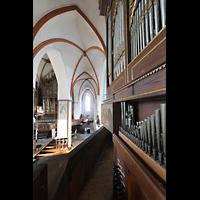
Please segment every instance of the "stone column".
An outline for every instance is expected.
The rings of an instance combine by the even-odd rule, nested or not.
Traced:
[[[63,99],[62,100],[58,100],[58,112],[57,129],[57,138],[68,138],[68,147],[71,147],[71,100]]]

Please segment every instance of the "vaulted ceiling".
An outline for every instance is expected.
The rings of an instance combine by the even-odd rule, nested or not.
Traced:
[[[33,0],[33,59],[36,59],[38,54],[42,52],[46,54],[48,49],[57,49],[61,54],[70,88],[70,96],[76,87],[76,92],[79,95],[89,88],[96,96],[99,95],[102,76],[103,67],[106,57],[106,26],[105,17],[99,15],[98,4],[98,0],[86,0],[82,1],[78,0]]]

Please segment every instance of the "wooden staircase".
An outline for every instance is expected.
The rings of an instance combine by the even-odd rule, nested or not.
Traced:
[[[56,155],[67,153],[69,153],[71,151],[72,147],[70,148],[66,147],[68,146],[67,141],[67,139],[56,139],[58,140],[53,139],[50,143],[45,146],[42,150],[38,152],[39,153],[35,155],[34,159],[38,158],[39,157],[44,157]]]

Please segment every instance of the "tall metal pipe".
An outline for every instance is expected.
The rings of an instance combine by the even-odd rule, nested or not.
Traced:
[[[154,150],[156,148],[155,141],[155,114],[151,114],[153,115],[150,115],[151,123],[151,129],[152,139],[152,143]]]
[[[121,49],[124,49],[124,40],[125,42],[124,35],[124,2],[122,2],[121,6],[122,4],[122,16],[121,14],[122,18],[122,29],[121,27],[122,31],[122,46],[123,48]]]
[[[145,31],[146,45],[149,43],[149,23],[148,8],[148,1],[150,0],[145,0]]]
[[[155,24],[155,35],[157,35],[160,29],[160,19],[159,6],[160,8],[159,4],[159,0],[154,0],[154,10]]]
[[[166,24],[166,0],[160,0],[161,10],[161,15],[162,29]]]
[[[146,144],[148,142],[147,129],[147,122],[145,118],[143,125],[144,135],[144,140]]]
[[[143,151],[145,149],[144,140],[144,125],[142,120],[140,132],[141,134],[141,143],[142,145],[141,146]]]
[[[134,47],[133,48],[134,50],[133,51],[134,53],[133,58],[135,58],[137,54],[137,41],[136,40],[137,36],[136,31],[137,26],[136,17],[136,13],[134,17],[134,23],[133,21],[134,25],[134,38],[133,43]]]
[[[145,11],[144,0],[141,1],[141,6],[142,14],[141,12],[142,18],[142,50],[145,46],[145,24],[144,26],[145,20]]]
[[[149,0],[149,6],[148,4],[149,14],[149,19],[150,33],[150,42],[153,38],[154,36],[154,32],[153,17],[153,0]]]
[[[148,141],[147,128],[147,121],[145,118],[144,123],[144,128],[145,142],[145,153],[149,152],[148,151]]]
[[[160,146],[160,109],[156,109],[155,112],[155,121],[156,129],[157,143],[157,147],[159,153],[161,149]]]
[[[147,123],[147,128],[148,140],[148,144],[151,145],[151,123],[150,125],[151,121],[150,117],[148,117],[146,121]]]
[[[166,157],[166,104],[160,104],[161,112],[161,124],[162,128],[163,140],[163,145],[164,157]]]
[[[141,24],[142,20],[141,9],[141,2],[139,2],[138,11],[139,9],[139,42],[140,40],[139,44],[140,42],[139,48],[139,52],[142,51],[142,33],[141,26],[142,28]]]
[[[131,30],[131,35],[130,33],[131,41],[131,61],[133,58],[133,25],[132,23]]]
[[[137,21],[137,54],[135,55],[138,55],[140,51],[140,47],[139,38],[139,13],[138,9],[136,9]]]

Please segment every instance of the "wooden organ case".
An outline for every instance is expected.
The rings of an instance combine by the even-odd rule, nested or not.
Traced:
[[[113,145],[114,151],[113,182],[113,195],[114,199],[126,199],[133,200],[138,199],[142,200],[151,199],[166,199],[166,0],[99,0],[99,6],[100,14],[105,16],[107,24],[107,95],[104,104],[113,104]]]

